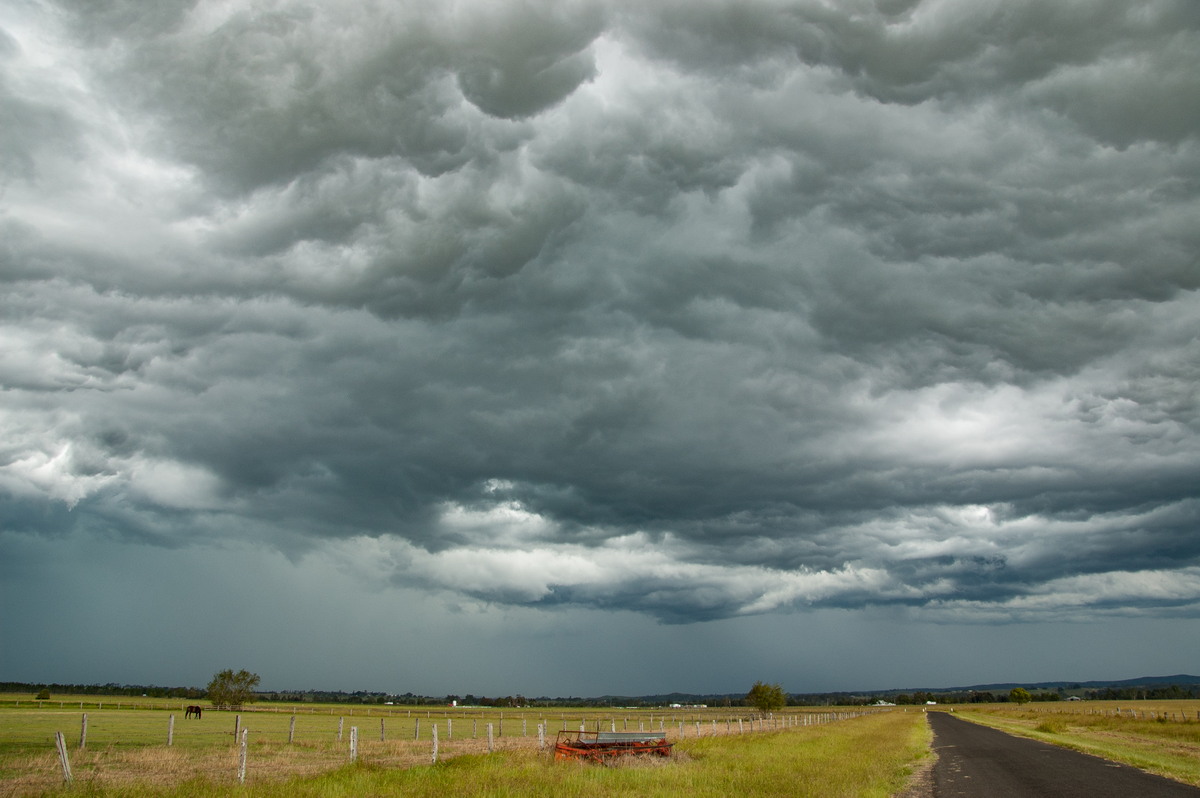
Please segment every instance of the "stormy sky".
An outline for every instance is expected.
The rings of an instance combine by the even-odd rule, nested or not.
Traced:
[[[762,678],[793,692],[1195,673],[1200,644],[1200,5],[1190,0],[554,0],[315,3],[298,0],[9,0],[0,14],[0,679],[200,685],[226,666],[260,672],[264,687],[528,695],[743,691]]]

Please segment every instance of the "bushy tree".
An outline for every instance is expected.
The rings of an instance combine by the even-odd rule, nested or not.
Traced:
[[[1017,687],[1011,690],[1009,694],[1009,701],[1021,705],[1030,701],[1031,699],[1031,695],[1025,688]]]
[[[229,709],[239,709],[247,703],[251,703],[255,700],[254,689],[260,682],[260,676],[249,672],[243,669],[236,673],[229,668],[216,674],[207,689],[209,699],[215,707]]]
[[[779,684],[770,685],[757,680],[746,696],[746,702],[765,713],[780,709],[786,705],[787,697]]]

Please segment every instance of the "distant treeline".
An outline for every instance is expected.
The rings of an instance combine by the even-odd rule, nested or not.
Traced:
[[[1008,692],[976,691],[917,691],[912,693],[895,693],[873,694],[867,696],[846,694],[813,696],[793,696],[791,703],[796,705],[829,703],[839,705],[866,705],[882,700],[899,705],[925,704],[930,701],[941,703],[1005,703],[1010,700]],[[1087,700],[1159,700],[1190,699],[1200,697],[1200,685],[1156,685],[1137,687],[1108,687],[1100,689],[1063,688],[1037,690],[1029,689],[1030,700],[1034,702],[1053,702],[1076,698]]]
[[[43,690],[56,694],[119,696],[147,696],[157,698],[176,698],[199,699],[205,697],[206,693],[204,689],[192,687],[164,687],[152,685],[124,685],[113,683],[101,685],[89,685],[45,683],[0,682],[0,692],[13,693],[30,692],[35,694]]]
[[[745,696],[736,694],[687,694],[677,693],[635,697],[629,696],[530,698],[521,695],[498,697],[463,695],[432,696],[362,691],[261,691],[255,693],[256,700],[265,702],[440,706],[456,703],[461,706],[508,707],[660,707],[669,705],[724,707],[746,706]],[[835,693],[788,694],[789,706],[866,706],[882,700],[899,705],[922,705],[930,701],[941,703],[1003,703],[1009,700],[1008,691],[954,690],[950,691],[876,692],[867,694]],[[1118,685],[1092,689],[1077,685],[1029,690],[1032,702],[1060,701],[1073,697],[1091,700],[1160,700],[1200,698],[1200,684],[1156,684],[1139,686]],[[0,692],[37,694],[44,690],[59,695],[145,696],[156,698],[202,699],[207,697],[207,690],[195,687],[165,687],[153,685],[124,685],[113,683],[95,685],[0,682]]]
[[[1087,698],[1099,700],[1156,700],[1189,699],[1200,697],[1200,685],[1168,685],[1170,686],[1139,688],[1129,687],[1087,691]]]
[[[454,703],[460,706],[477,706],[494,708],[541,707],[656,707],[671,703],[651,698],[617,697],[586,698],[576,697],[541,697],[531,698],[520,695],[499,697],[477,696],[472,694],[437,696],[418,695],[411,693],[399,694],[359,691],[353,692],[321,691],[256,692],[257,700],[297,703],[385,704],[416,706],[446,706]],[[742,705],[740,696],[734,705]],[[699,703],[695,699],[687,703]]]

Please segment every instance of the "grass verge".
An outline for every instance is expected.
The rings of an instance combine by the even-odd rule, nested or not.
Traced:
[[[1164,722],[1079,713],[1063,713],[1047,714],[1031,710],[991,709],[978,710],[958,708],[955,713],[960,717],[1011,733],[1050,743],[1137,767],[1185,783],[1200,787],[1200,722]]]

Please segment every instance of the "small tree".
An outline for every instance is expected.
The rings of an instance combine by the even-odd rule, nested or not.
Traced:
[[[38,693],[36,697],[37,700],[50,700],[50,693],[48,688],[42,688]]]
[[[1011,690],[1009,694],[1009,701],[1021,705],[1030,701],[1031,699],[1031,694],[1025,689],[1021,687],[1016,687]]]
[[[786,704],[786,695],[779,684],[769,685],[757,680],[746,696],[747,703],[765,713],[783,708]]]
[[[217,708],[240,709],[244,705],[255,701],[254,688],[260,683],[260,677],[243,669],[235,673],[229,668],[216,674],[207,689],[209,699]]]

